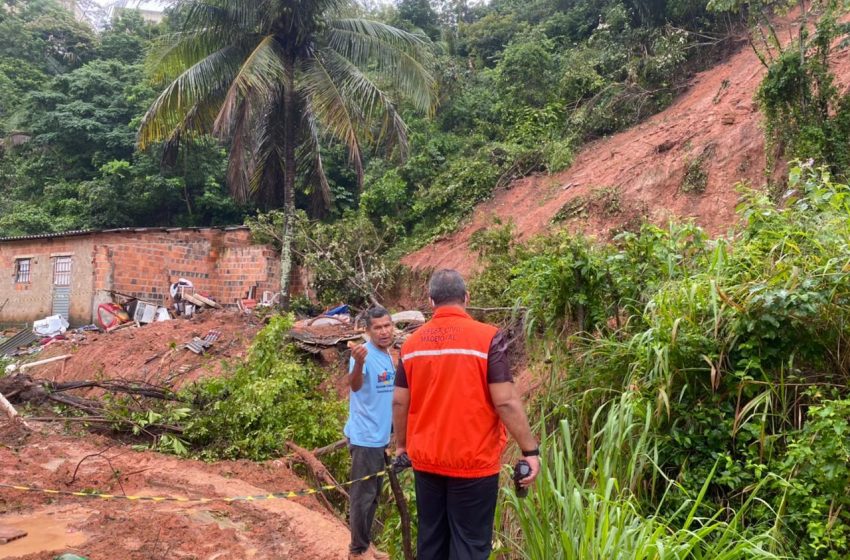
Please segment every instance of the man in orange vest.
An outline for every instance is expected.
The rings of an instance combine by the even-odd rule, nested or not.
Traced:
[[[515,438],[532,471],[519,484],[529,488],[539,472],[539,451],[509,369],[506,335],[496,327],[475,321],[465,311],[469,298],[463,279],[456,270],[440,270],[433,275],[429,283],[430,301],[435,310],[433,318],[408,338],[402,347],[396,371],[393,405],[393,421],[397,444],[396,455],[407,453],[413,465],[419,521],[417,546],[419,560],[487,560],[490,554],[501,458],[506,442],[505,428]]]

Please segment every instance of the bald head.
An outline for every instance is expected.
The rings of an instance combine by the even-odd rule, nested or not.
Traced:
[[[467,293],[465,283],[461,275],[456,270],[448,269],[442,269],[435,272],[431,277],[429,284],[429,296],[434,306],[437,307],[444,305],[465,305]]]

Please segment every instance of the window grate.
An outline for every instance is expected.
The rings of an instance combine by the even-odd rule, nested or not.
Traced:
[[[56,257],[54,264],[54,286],[69,286],[71,282],[71,266],[72,262],[71,257]]]
[[[17,259],[16,264],[15,273],[16,283],[29,283],[31,278],[31,259]]]

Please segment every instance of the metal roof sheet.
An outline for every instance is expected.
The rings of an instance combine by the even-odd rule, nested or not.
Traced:
[[[151,232],[159,231],[162,232],[215,230],[230,231],[249,229],[245,225],[236,225],[234,226],[206,227],[131,227],[104,229],[74,230],[54,233],[35,234],[16,236],[0,237],[0,243],[17,241],[58,238],[90,235],[102,233],[120,233],[124,232],[128,233]]]
[[[21,347],[28,346],[37,340],[39,340],[41,337],[33,332],[31,327],[19,332],[10,338],[0,344],[0,356],[5,356],[11,353]]]

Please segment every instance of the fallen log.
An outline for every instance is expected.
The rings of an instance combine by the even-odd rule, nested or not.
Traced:
[[[323,447],[312,450],[312,455],[316,456],[316,457],[336,451],[346,447],[347,443],[347,439],[342,439]]]
[[[299,458],[308,468],[319,483],[323,485],[334,485],[338,491],[348,499],[348,494],[339,484],[329,472],[322,462],[311,452],[299,446],[293,442],[287,440],[286,444]]]

